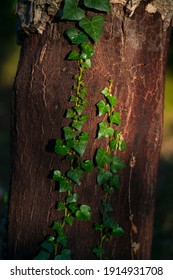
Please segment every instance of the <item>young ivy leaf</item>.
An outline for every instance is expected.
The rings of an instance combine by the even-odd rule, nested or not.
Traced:
[[[73,44],[79,45],[80,44],[84,42],[86,42],[86,41],[88,38],[88,36],[82,32],[77,32],[79,31],[75,28],[69,28],[66,32],[67,36],[68,36],[72,43]]]
[[[54,248],[54,244],[51,243],[47,240],[46,240],[42,242],[41,245],[42,248],[47,251],[51,254],[53,252]]]
[[[74,106],[75,111],[79,114],[77,115],[81,115],[84,109],[84,106],[82,105],[76,105],[78,106]]]
[[[77,202],[78,198],[78,194],[76,193],[75,193],[71,195],[66,198],[66,201],[69,203]]]
[[[91,68],[91,60],[89,59],[85,59],[83,63],[82,61],[81,67],[82,65],[82,68]]]
[[[70,204],[68,208],[70,209],[73,214],[76,213],[77,209],[78,211],[78,206],[76,202],[74,202]]]
[[[55,149],[55,153],[61,156],[63,156],[67,154],[69,150],[69,147],[65,145],[62,144],[62,140],[61,139],[57,139],[56,142]]]
[[[65,140],[74,139],[76,136],[75,130],[74,132],[70,127],[66,126],[64,127],[63,128]]]
[[[84,3],[86,7],[94,9],[105,12],[109,12],[111,9],[110,10],[109,0],[96,0],[98,1],[94,0],[84,0]]]
[[[43,250],[42,249],[34,259],[35,260],[49,260],[50,256],[50,253],[46,252],[48,251]]]
[[[61,19],[74,20],[78,20],[76,21],[83,19],[81,18],[85,17],[85,11],[78,7],[78,1],[76,0],[64,0],[65,4],[63,10],[63,14],[61,18]]]
[[[99,116],[104,115],[102,114],[109,113],[110,112],[110,108],[109,104],[104,104],[106,103],[102,100],[100,101],[95,105],[98,107]]]
[[[106,97],[109,102],[109,103],[112,107],[116,105],[117,100],[115,96],[110,95],[106,96]]]
[[[66,207],[64,203],[59,201],[57,204],[57,207],[58,211],[64,210]]]
[[[110,122],[116,124],[116,125],[120,125],[120,113],[118,112],[113,112],[113,114],[108,118],[110,118]]]
[[[93,47],[92,44],[90,44],[82,43],[81,46],[82,52],[80,58],[85,59],[89,59],[94,55],[94,51],[95,52]]]
[[[67,109],[66,116],[66,118],[73,118],[75,115],[75,111],[74,113],[73,109]]]
[[[94,247],[92,251],[94,253],[95,253],[96,256],[99,260],[100,256],[101,256],[105,254],[105,252],[103,248],[98,247]]]
[[[104,170],[106,169],[101,168],[100,170],[99,168],[99,171],[97,175],[97,179],[98,185],[101,185],[105,183],[112,177],[112,173],[108,171]]]
[[[124,168],[125,166],[125,165],[118,156],[113,156],[111,160],[112,164],[111,163],[111,168],[112,172],[116,172],[116,171]]]
[[[101,122],[99,123],[98,138],[109,137],[113,136],[114,132],[114,129],[112,127],[108,127],[108,124],[105,122]]]
[[[114,188],[120,189],[121,186],[120,183],[118,174],[114,174],[109,180],[109,185]]]
[[[119,225],[115,225],[117,226],[113,227],[112,231],[112,235],[118,237],[124,235],[124,231]]]
[[[76,129],[78,131],[80,131],[82,128],[84,124],[84,121],[82,121],[76,120],[75,122],[75,119],[72,123],[72,127]]]
[[[77,168],[75,169],[69,170],[67,173],[67,177],[76,183],[76,184],[81,185],[81,184],[80,180],[83,175],[84,175],[84,171],[79,168]]]
[[[74,217],[72,216],[68,216],[70,217],[64,217],[63,221],[70,225],[72,225],[74,220]]]
[[[61,172],[59,170],[55,170],[53,173],[53,180],[55,181],[59,181],[61,177]]]
[[[93,164],[91,160],[86,160],[82,162],[81,165],[82,169],[87,172],[92,172],[93,168]]]
[[[96,162],[98,167],[102,167],[106,164],[110,163],[111,159],[111,158],[110,154],[105,151],[104,148],[98,148],[96,154]]]
[[[87,132],[83,132],[79,137],[79,140],[74,140],[73,143],[74,141],[72,148],[82,157],[86,149],[88,142],[88,134]]]
[[[106,87],[101,91],[101,95],[102,94],[106,97],[110,95],[109,90],[109,89],[110,88]]]
[[[97,42],[100,38],[102,34],[103,23],[104,21],[104,17],[100,16],[95,16],[90,20],[85,17],[80,20],[79,22],[79,26],[95,41],[93,42]]]
[[[55,258],[55,260],[71,260],[71,250],[67,249],[64,249],[62,250],[60,255],[56,255]]]
[[[59,192],[65,192],[73,190],[72,189],[72,183],[65,178],[64,177],[60,177],[59,182]]]
[[[79,209],[80,210],[77,210],[76,214],[76,218],[79,220],[90,220],[90,215],[91,217],[90,212],[90,207],[86,205],[81,205]]]
[[[73,50],[74,51],[71,51],[68,57],[68,60],[78,60],[79,59],[79,55],[77,51]]]

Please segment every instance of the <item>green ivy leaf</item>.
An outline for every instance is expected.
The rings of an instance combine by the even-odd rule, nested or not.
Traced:
[[[104,148],[98,148],[96,154],[96,162],[98,167],[102,167],[106,164],[110,163],[111,159],[111,158],[110,154],[105,151]]]
[[[59,233],[61,233],[63,231],[62,227],[60,223],[56,221],[54,221],[52,229],[58,232]]]
[[[91,59],[91,58],[95,52],[92,44],[83,43],[82,42],[81,47],[82,52],[80,58],[85,59]]]
[[[74,139],[76,136],[76,132],[69,127],[67,126],[63,127],[63,128],[65,140]]]
[[[67,249],[63,249],[61,252],[61,254],[57,255],[55,258],[55,260],[71,260],[71,250]]]
[[[88,120],[88,116],[86,115],[84,115],[80,117],[79,118],[80,121],[84,121]]]
[[[81,67],[82,65],[82,68],[91,68],[91,60],[89,59],[85,59],[83,63],[82,61]]]
[[[95,41],[93,42],[97,42],[100,38],[102,34],[102,30],[104,19],[104,17],[100,16],[95,16],[90,20],[85,17],[80,20],[79,22],[79,26]]]
[[[69,28],[66,32],[67,36],[68,36],[72,43],[73,44],[79,45],[80,44],[87,41],[88,37],[87,35],[82,32],[78,32],[78,30],[74,28]]]
[[[106,103],[102,100],[100,101],[95,105],[98,107],[99,116],[104,115],[102,114],[109,113],[110,112],[110,108],[109,104],[104,104]]]
[[[59,222],[55,221],[53,225],[52,229],[56,231],[58,235],[57,240],[58,243],[64,246],[66,246],[67,242],[67,236],[66,236],[62,226]]]
[[[106,87],[101,91],[101,95],[102,94],[106,97],[110,95],[109,90],[109,89],[110,88]]]
[[[49,252],[50,255],[54,250],[54,244],[49,242],[50,241],[46,240],[41,243],[41,247],[45,250]]]
[[[112,235],[118,237],[122,236],[123,234],[124,236],[124,231],[119,225],[115,225],[117,226],[113,227],[112,231]]]
[[[63,177],[62,176],[59,180],[59,192],[65,192],[73,190],[72,189],[72,183],[65,178]]]
[[[69,150],[69,147],[65,145],[64,146],[61,139],[57,139],[56,142],[55,149],[55,153],[61,156],[63,156],[67,154]]]
[[[57,206],[58,211],[64,210],[66,207],[64,203],[63,202],[59,202],[58,201]]]
[[[82,157],[86,149],[88,142],[88,134],[87,132],[83,132],[79,137],[79,140],[74,140],[73,149]]]
[[[48,251],[42,250],[38,253],[38,255],[32,260],[49,260],[50,256],[50,253],[46,252]]]
[[[110,118],[110,122],[116,124],[116,125],[120,125],[120,113],[118,112],[113,112],[113,114],[108,118]]]
[[[72,127],[76,129],[77,131],[81,131],[82,128],[84,124],[84,121],[74,120],[72,123]]]
[[[109,180],[109,185],[114,188],[120,189],[121,186],[120,183],[118,174],[114,174]]]
[[[115,139],[112,139],[110,142],[110,149],[113,150],[119,150],[121,151],[126,149],[126,144],[121,132],[118,130],[116,130],[115,135]]]
[[[112,173],[113,172],[118,172],[116,171],[122,169],[126,166],[125,165],[118,156],[113,156],[111,160],[112,161],[111,168]]]
[[[81,115],[84,109],[84,106],[82,105],[76,105],[78,106],[74,106],[75,111],[79,114],[77,115]]]
[[[78,194],[76,193],[75,193],[71,195],[66,198],[66,201],[69,203],[77,202],[78,198]]]
[[[79,55],[77,51],[73,50],[74,51],[71,51],[68,57],[68,60],[79,60]]]
[[[53,180],[55,181],[59,181],[59,180],[61,177],[61,172],[59,170],[55,170],[53,173]]]
[[[75,111],[74,113],[73,109],[67,109],[66,116],[66,118],[73,118],[75,115]]]
[[[68,178],[75,182],[76,184],[81,185],[81,184],[80,180],[83,175],[84,175],[84,171],[82,170],[78,167],[78,168],[71,170],[70,169],[67,173]]]
[[[70,99],[71,102],[76,102],[77,101],[77,97],[75,96],[71,96]]]
[[[109,103],[112,107],[116,105],[117,101],[116,97],[111,95],[110,95],[106,96],[106,97],[109,102]]]
[[[99,260],[100,256],[101,256],[105,254],[105,252],[103,248],[98,247],[94,247],[92,251],[94,253],[95,253],[96,256]]]
[[[108,182],[108,180],[112,177],[112,173],[109,171],[104,170],[106,169],[100,168],[98,173],[97,175],[97,179],[98,185],[101,185],[107,182]]]
[[[55,237],[53,236],[48,236],[47,239],[49,243],[53,243],[55,239]]]
[[[74,217],[70,216],[68,217],[64,217],[63,221],[70,225],[72,225],[74,221]]]
[[[103,229],[103,224],[101,224],[95,223],[94,226],[95,230],[99,230]]]
[[[108,124],[105,122],[101,122],[99,123],[98,138],[110,137],[113,136],[114,132],[114,129],[112,127],[108,127]]]
[[[86,160],[82,162],[81,165],[82,169],[87,172],[92,172],[93,168],[93,164],[91,160]]]
[[[57,237],[57,242],[62,245],[65,246],[67,245],[67,237],[63,231],[61,233],[60,231],[58,238]]]
[[[113,151],[118,150],[117,143],[116,139],[112,139],[109,144],[110,150]]]
[[[70,204],[68,208],[70,209],[73,214],[76,213],[77,209],[78,211],[78,206],[76,202],[74,202]]]
[[[79,220],[90,220],[90,215],[91,217],[90,212],[90,207],[86,205],[81,205],[79,209],[76,213],[76,218]]]
[[[80,101],[80,104],[84,105],[88,104],[88,100],[86,99],[84,99]]]
[[[111,216],[110,218],[109,214],[108,216],[106,212],[103,216],[103,223],[105,228],[109,227],[107,228],[112,228],[116,225],[115,224],[113,220]]]
[[[63,10],[63,14],[61,18],[62,19],[73,20],[77,20],[77,21],[83,18],[84,16],[85,18],[85,11],[78,7],[78,1],[76,0],[65,0],[65,4]]]
[[[110,7],[109,0],[96,0],[98,1],[94,0],[84,0],[84,3],[86,7],[94,9],[105,12],[109,12],[111,10]]]

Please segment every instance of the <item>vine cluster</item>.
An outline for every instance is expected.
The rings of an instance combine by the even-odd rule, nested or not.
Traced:
[[[35,259],[71,259],[71,250],[67,248],[68,240],[66,234],[66,226],[72,226],[75,219],[80,220],[90,220],[91,215],[89,206],[85,204],[78,204],[77,186],[81,184],[82,177],[88,172],[92,172],[94,167],[98,169],[97,180],[98,185],[102,187],[104,195],[101,201],[101,221],[94,224],[95,230],[100,232],[99,242],[93,250],[99,260],[107,257],[104,248],[104,243],[109,240],[111,236],[119,236],[123,234],[123,229],[114,221],[110,214],[113,209],[110,200],[112,194],[115,190],[120,188],[120,184],[118,175],[118,171],[125,166],[118,156],[114,155],[116,151],[125,149],[125,142],[120,131],[113,128],[120,125],[120,113],[113,110],[117,101],[115,96],[112,95],[112,81],[109,81],[109,87],[106,87],[100,92],[105,98],[96,104],[99,116],[103,115],[107,115],[107,121],[99,123],[97,138],[109,138],[109,143],[107,149],[101,147],[97,148],[95,159],[91,159],[83,160],[83,156],[88,145],[89,135],[87,131],[83,131],[83,127],[88,118],[84,111],[88,102],[86,98],[88,92],[85,86],[84,77],[86,69],[91,68],[91,59],[94,54],[94,49],[93,44],[99,40],[101,36],[104,20],[104,15],[95,15],[89,18],[87,16],[88,10],[105,13],[110,12],[109,0],[102,1],[98,0],[94,1],[90,0],[79,1],[75,0],[64,0],[62,11],[61,20],[65,20],[75,21],[77,27],[66,30],[66,35],[72,45],[76,45],[78,49],[72,50],[68,57],[69,60],[78,61],[78,72],[74,77],[74,82],[73,91],[70,97],[72,104],[71,108],[67,108],[66,117],[71,120],[68,126],[63,126],[63,137],[56,140],[55,153],[62,157],[63,159],[68,161],[70,168],[64,175],[61,170],[55,170],[53,174],[53,180],[58,182],[59,193],[65,193],[65,201],[57,201],[57,210],[63,212],[61,221],[54,221],[52,228],[55,234],[48,237],[41,245],[42,248]]]

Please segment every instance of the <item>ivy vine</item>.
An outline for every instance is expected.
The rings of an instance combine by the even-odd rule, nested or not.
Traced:
[[[52,227],[54,234],[48,237],[41,245],[41,249],[35,259],[71,259],[71,251],[68,247],[68,239],[66,235],[66,226],[72,226],[75,220],[90,220],[90,206],[78,203],[79,197],[77,193],[77,186],[81,185],[81,180],[85,173],[92,172],[93,168],[93,159],[83,160],[83,156],[88,145],[89,135],[87,131],[83,131],[83,127],[88,118],[84,111],[88,102],[86,98],[88,93],[84,79],[85,71],[91,67],[91,59],[94,54],[94,43],[97,43],[101,36],[104,20],[104,13],[110,12],[110,7],[109,0],[95,0],[85,0],[81,1],[73,0],[64,0],[60,20],[65,21],[75,21],[75,27],[67,29],[65,34],[72,45],[76,45],[78,49],[72,50],[68,56],[68,60],[77,61],[78,65],[78,72],[73,76],[74,82],[73,91],[70,97],[72,105],[66,112],[66,116],[70,121],[69,125],[63,127],[63,137],[56,140],[55,153],[60,156],[69,163],[70,168],[65,174],[60,170],[55,170],[53,174],[53,180],[58,183],[59,192],[65,194],[65,201],[57,201],[57,210],[62,212],[62,219],[54,222]],[[120,131],[114,130],[113,125],[120,125],[120,113],[113,110],[116,104],[116,97],[111,95],[112,85],[110,80],[108,89],[107,86],[101,93],[105,98],[97,103],[98,113],[99,116],[107,114],[107,122],[100,122],[98,130],[98,138],[109,137],[109,144],[107,150],[101,147],[97,149],[95,161],[98,169],[97,182],[102,188],[105,194],[101,202],[101,212],[102,218],[101,222],[94,225],[95,230],[100,231],[100,239],[99,244],[92,250],[99,259],[105,258],[104,243],[110,239],[110,236],[119,236],[123,234],[123,229],[115,222],[109,214],[112,210],[110,198],[115,189],[120,187],[119,177],[117,172],[125,166],[117,156],[113,154],[115,150],[123,150],[125,147],[125,143]],[[88,10],[96,11],[96,15],[88,17]],[[97,15],[100,11],[103,15]]]
[[[99,242],[97,246],[93,248],[93,251],[99,259],[107,259],[106,252],[105,253],[104,243],[109,241],[111,236],[117,237],[123,235],[124,233],[123,229],[114,221],[110,214],[113,210],[113,208],[110,201],[111,197],[115,190],[120,188],[120,182],[118,172],[119,170],[124,168],[126,166],[124,164],[116,154],[115,156],[115,152],[120,151],[126,149],[126,145],[124,140],[120,131],[113,128],[113,125],[120,126],[120,113],[113,110],[117,102],[116,97],[112,95],[112,80],[109,81],[109,87],[105,87],[100,93],[104,96],[104,100],[99,101],[96,105],[98,109],[98,116],[106,115],[107,122],[100,122],[98,132],[97,138],[108,138],[109,142],[107,148],[107,149],[101,147],[97,149],[95,159],[98,170],[97,177],[97,182],[99,186],[101,186],[104,192],[104,195],[101,201],[101,222],[94,225],[95,230],[100,232],[100,238]]]

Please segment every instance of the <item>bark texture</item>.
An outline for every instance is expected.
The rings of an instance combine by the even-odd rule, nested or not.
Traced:
[[[141,3],[131,18],[125,16],[122,5],[111,14],[107,16],[102,38],[95,47],[96,52],[92,61],[92,69],[86,74],[86,83],[89,90],[88,96],[89,102],[87,113],[90,117],[85,127],[89,130],[90,140],[86,153],[86,158],[92,158],[96,147],[107,145],[105,141],[96,140],[97,123],[104,119],[96,116],[95,104],[101,99],[100,92],[107,84],[108,79],[113,79],[113,92],[118,98],[117,110],[121,112],[122,123],[120,128],[127,143],[127,150],[121,154],[126,166],[121,175],[121,189],[115,193],[112,203],[114,207],[113,215],[117,221],[125,230],[125,236],[110,241],[107,248],[109,257],[113,259],[132,259],[131,243],[139,247],[135,259],[149,259],[151,248],[156,178],[159,159],[162,135],[163,113],[164,79],[166,59],[169,39],[169,29],[163,33],[163,23],[159,13],[149,14]],[[48,177],[51,171],[59,168],[64,171],[68,168],[52,151],[54,140],[60,136],[62,126],[67,124],[67,120],[63,118],[65,110],[71,105],[68,101],[73,83],[72,76],[77,72],[77,65],[64,59],[70,48],[63,36],[63,31],[67,29],[67,23],[52,23],[41,36],[34,34],[25,39],[22,48],[14,90],[12,119],[13,117],[12,134],[12,164],[13,168],[10,205],[9,210],[8,245],[7,259],[32,259],[39,249],[39,243],[43,241],[44,237],[51,232],[50,225],[58,216],[55,203],[60,194],[55,189],[54,182]],[[83,179],[82,185],[77,191],[80,196],[80,202],[90,205],[92,212],[91,222],[76,222],[73,227],[68,227],[67,232],[73,259],[92,259],[96,257],[89,250],[96,245],[97,233],[93,231],[92,223],[99,221],[101,190],[96,184],[96,174],[92,173]],[[131,171],[129,163],[132,152],[135,157],[136,163],[133,169],[130,185],[131,194],[130,198],[134,224],[136,225],[138,233],[131,235],[131,224],[129,220],[129,183]]]

